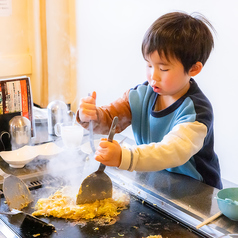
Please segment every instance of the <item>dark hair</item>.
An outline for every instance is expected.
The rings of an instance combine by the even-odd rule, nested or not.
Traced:
[[[194,17],[185,13],[179,12],[173,12],[164,15],[157,19],[150,27],[147,31],[144,37],[142,44],[142,51],[143,57],[147,60],[149,55],[155,51],[157,51],[160,56],[163,54],[169,62],[170,57],[175,58],[183,64],[185,72],[188,72],[192,65],[199,61],[204,65],[206,62],[214,46],[213,36],[209,28],[209,27],[215,32],[214,28],[206,18],[200,14],[198,14]]]

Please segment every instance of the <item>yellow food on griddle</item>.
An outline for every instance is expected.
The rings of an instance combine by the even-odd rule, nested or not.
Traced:
[[[38,200],[35,207],[36,211],[31,215],[38,216],[51,216],[59,218],[71,219],[76,220],[91,220],[95,218],[103,217],[105,219],[109,221],[113,218],[117,216],[124,209],[126,209],[129,202],[129,197],[125,194],[121,194],[118,196],[112,198],[108,198],[103,200],[98,200],[93,203],[84,204],[80,205],[76,205],[76,199],[67,195],[63,195],[62,191],[58,190],[52,195],[47,198],[42,198]]]
[[[160,235],[151,235],[149,236],[145,237],[147,238],[162,238],[162,236]]]

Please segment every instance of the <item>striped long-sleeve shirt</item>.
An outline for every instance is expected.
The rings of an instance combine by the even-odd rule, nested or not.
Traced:
[[[125,92],[122,98],[115,101],[107,106],[97,107],[98,119],[93,131],[104,134],[108,133],[113,117],[118,115],[119,119],[119,124],[116,132],[120,132],[131,124],[137,145],[130,148],[122,148],[122,159],[119,168],[131,171],[158,171],[166,169],[168,171],[186,175],[212,186],[221,189],[222,187],[218,158],[214,150],[213,119],[213,112],[212,107],[209,101],[200,89],[195,81],[191,78],[190,83],[190,88],[186,94],[164,110],[156,111],[154,109],[158,94],[154,92],[147,82]]]

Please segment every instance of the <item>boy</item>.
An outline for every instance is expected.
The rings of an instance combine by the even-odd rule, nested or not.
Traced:
[[[165,169],[169,171],[186,175],[219,189],[222,188],[218,158],[214,151],[213,118],[212,106],[209,101],[199,88],[193,77],[200,73],[214,45],[213,37],[208,27],[212,28],[211,24],[204,18],[193,17],[187,14],[179,12],[173,12],[164,15],[157,19],[146,32],[142,44],[142,51],[146,64],[146,71],[147,81],[125,92],[123,96],[107,106],[95,107],[96,92],[92,92],[92,96],[81,99],[77,115],[78,122],[87,129],[89,120],[94,120],[94,132],[103,134],[107,134],[114,116],[118,116],[119,122],[117,129],[118,134],[131,124],[137,145],[129,149],[123,148],[114,140],[112,144],[103,138],[95,154],[96,160],[108,166],[116,166],[122,169],[132,171],[159,171]]]

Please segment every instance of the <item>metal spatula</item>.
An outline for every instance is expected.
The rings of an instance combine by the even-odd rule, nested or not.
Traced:
[[[97,200],[103,200],[103,199],[112,197],[112,181],[104,171],[106,166],[101,163],[100,164],[99,169],[85,178],[80,187],[79,192],[77,196],[77,202],[76,200],[77,205],[87,203],[91,203],[96,201]],[[111,127],[109,132],[108,141],[112,142],[115,132],[116,126],[118,122],[118,117],[114,117]],[[94,151],[92,152],[96,152],[93,146]]]
[[[8,222],[17,227],[20,227],[21,231],[28,235],[26,236],[29,237],[33,237],[38,233],[40,233],[40,237],[49,237],[49,236],[55,229],[55,227],[51,224],[47,223],[40,219],[27,213],[17,210],[13,209],[10,212],[0,211],[0,214],[9,216],[8,217]]]
[[[3,186],[3,190],[4,196],[8,205],[10,209],[10,210],[15,209],[20,210],[27,206],[27,205],[33,201],[32,195],[31,194],[27,186],[22,180],[17,177],[13,175],[6,174],[1,168],[0,170],[0,175],[4,177]]]

